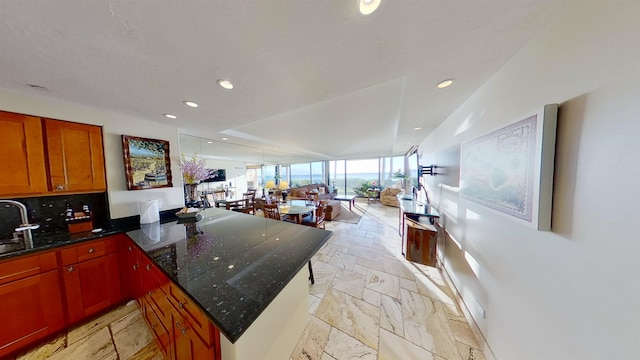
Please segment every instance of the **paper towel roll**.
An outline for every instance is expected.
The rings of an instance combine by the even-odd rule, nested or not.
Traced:
[[[142,201],[138,203],[138,207],[140,216],[140,224],[146,224],[155,222],[159,221],[159,209],[158,200],[148,200],[146,201]]]
[[[160,223],[159,221],[151,223],[143,224],[142,223],[140,228],[150,242],[159,242],[161,237],[161,228]]]

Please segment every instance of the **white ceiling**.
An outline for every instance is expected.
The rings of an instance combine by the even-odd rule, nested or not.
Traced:
[[[0,88],[54,98],[114,111],[178,127],[181,133],[219,140],[224,135],[231,142],[321,159],[340,159],[403,154],[411,145],[417,145],[543,27],[568,0],[383,0],[380,9],[368,17],[357,14],[357,0],[324,1],[298,0],[139,0],[135,1],[69,0],[0,0]],[[236,89],[227,92],[215,83],[220,78],[234,82]],[[455,77],[455,85],[440,91],[435,86],[439,81]],[[184,106],[182,100],[193,100],[201,105],[196,109]],[[163,118],[164,112],[178,115],[178,120]],[[28,83],[45,87],[50,91],[30,88]]]

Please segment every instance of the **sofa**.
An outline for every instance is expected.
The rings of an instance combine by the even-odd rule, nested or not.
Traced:
[[[328,186],[325,184],[311,184],[300,187],[292,188],[287,191],[289,197],[297,199],[304,199],[307,193],[312,192],[318,192],[318,200],[330,200],[334,198],[337,194],[334,192],[329,192]]]
[[[300,187],[288,189],[288,198],[295,199],[304,199],[307,193],[317,191],[319,201],[327,201],[325,220],[330,221],[340,214],[341,206],[340,201],[332,199],[338,194],[335,192],[329,192],[328,186],[324,184],[311,184]]]
[[[397,207],[399,207],[399,203],[397,197],[398,194],[404,193],[404,190],[399,188],[393,188],[387,187],[380,192],[380,202],[385,205]]]

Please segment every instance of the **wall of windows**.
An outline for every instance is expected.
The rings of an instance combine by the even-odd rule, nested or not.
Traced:
[[[388,157],[348,160],[322,161],[302,163],[279,166],[280,179],[289,181],[290,187],[298,187],[314,183],[326,183],[337,188],[340,195],[359,195],[361,190],[373,187],[381,189],[388,187],[405,187],[405,180],[394,176],[398,173],[403,174],[409,177],[407,181],[409,186],[417,179],[417,162],[412,157],[411,162],[403,156]],[[272,180],[275,175],[275,166],[263,166],[262,170],[263,176],[263,185],[268,180]],[[410,162],[413,166],[407,166]]]
[[[321,161],[319,162],[292,164],[289,166],[290,170],[290,187],[298,187],[314,183],[326,183],[325,161]]]
[[[399,156],[395,157],[387,157],[367,159],[328,161],[330,180],[337,188],[340,195],[360,195],[362,191],[372,187],[383,189],[390,186],[399,187],[403,187],[404,183],[401,178],[395,178],[393,175],[399,172],[405,174],[405,156]]]

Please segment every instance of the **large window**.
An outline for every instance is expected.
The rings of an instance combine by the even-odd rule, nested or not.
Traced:
[[[263,187],[266,182],[270,180],[274,180],[276,175],[276,166],[274,165],[264,165],[262,168],[262,181]]]
[[[310,184],[310,163],[303,163],[299,164],[290,164],[291,181],[290,186],[293,187],[298,187]]]
[[[289,181],[289,166],[287,165],[279,165],[278,169],[279,173],[279,180],[282,181],[284,180]]]
[[[362,195],[362,189],[366,190],[367,188],[379,186],[379,158],[374,159],[352,160],[346,160],[346,194],[351,195]]]
[[[396,178],[394,175],[398,173],[403,174],[405,173],[405,161],[403,156],[396,157],[386,157],[380,159],[381,167],[381,183],[382,187],[388,187],[392,186],[403,187],[403,182],[402,178]]]
[[[325,183],[325,181],[324,162],[313,162],[309,165],[311,165],[311,179],[312,183],[317,184]]]
[[[330,183],[333,187],[338,189],[338,194],[345,195],[346,178],[345,174],[345,160],[338,160],[336,161],[329,161],[329,165]]]

